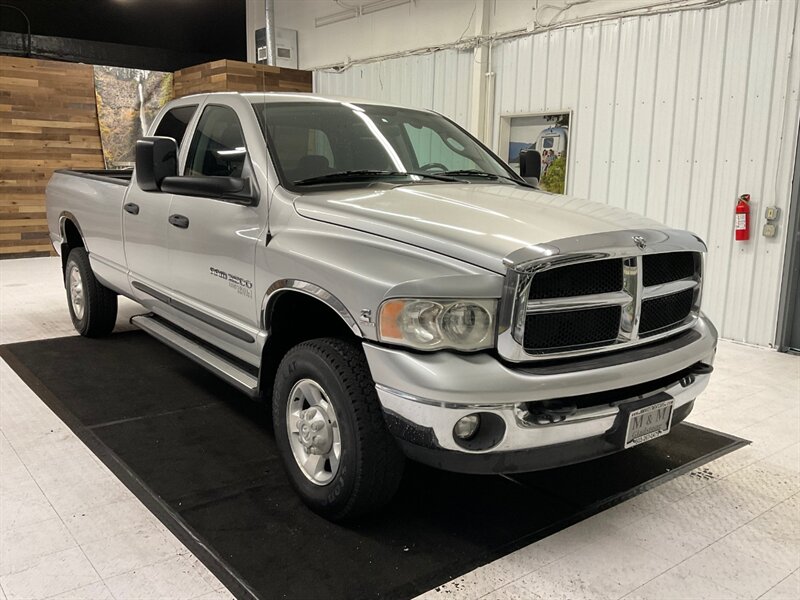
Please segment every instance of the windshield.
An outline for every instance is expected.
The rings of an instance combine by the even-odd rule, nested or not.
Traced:
[[[424,111],[375,105],[317,101],[313,102],[254,102],[253,107],[269,142],[273,158],[286,186],[299,189],[318,185],[362,185],[378,179],[402,179],[418,181],[474,181],[507,182],[514,174],[471,137],[442,116]]]

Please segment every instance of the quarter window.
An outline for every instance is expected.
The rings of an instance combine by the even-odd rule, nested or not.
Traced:
[[[197,105],[190,105],[188,106],[182,106],[174,108],[167,112],[161,120],[154,134],[155,136],[168,137],[175,139],[179,147],[186,131],[188,125],[195,112]]]
[[[222,106],[208,106],[204,111],[199,121],[190,146],[186,162],[185,175],[192,175],[241,177],[246,160],[247,152],[241,127],[237,115],[231,108]]]

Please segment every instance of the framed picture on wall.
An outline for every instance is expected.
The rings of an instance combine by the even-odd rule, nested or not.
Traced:
[[[569,160],[570,126],[572,114],[570,109],[545,113],[500,115],[500,137],[499,154],[519,173],[520,152],[534,149],[540,153],[542,165],[541,188],[554,193],[566,193],[568,180],[567,176]]]

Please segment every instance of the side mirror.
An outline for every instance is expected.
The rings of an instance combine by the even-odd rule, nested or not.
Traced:
[[[537,150],[527,149],[520,152],[520,175],[528,182],[537,184],[541,176],[541,155]],[[535,181],[530,181],[535,179]]]
[[[167,177],[176,176],[178,168],[177,157],[177,143],[173,138],[165,137],[146,137],[136,141],[136,151],[135,162],[137,183],[142,190],[151,192],[160,191],[162,182]]]

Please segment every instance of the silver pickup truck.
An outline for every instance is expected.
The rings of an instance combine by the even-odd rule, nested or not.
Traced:
[[[534,160],[523,178],[463,129],[435,112],[311,95],[219,93],[186,97],[167,104],[137,146],[135,171],[59,171],[47,187],[47,214],[52,242],[62,258],[69,312],[80,335],[109,335],[115,324],[118,293],[136,300],[151,312],[131,319],[137,326],[204,366],[252,398],[271,403],[276,442],[292,485],[310,507],[333,521],[352,518],[389,501],[399,485],[406,457],[441,469],[470,473],[508,473],[545,469],[603,456],[663,435],[687,416],[710,376],[717,340],[716,330],[700,310],[705,245],[697,236],[609,206],[536,190]]]

